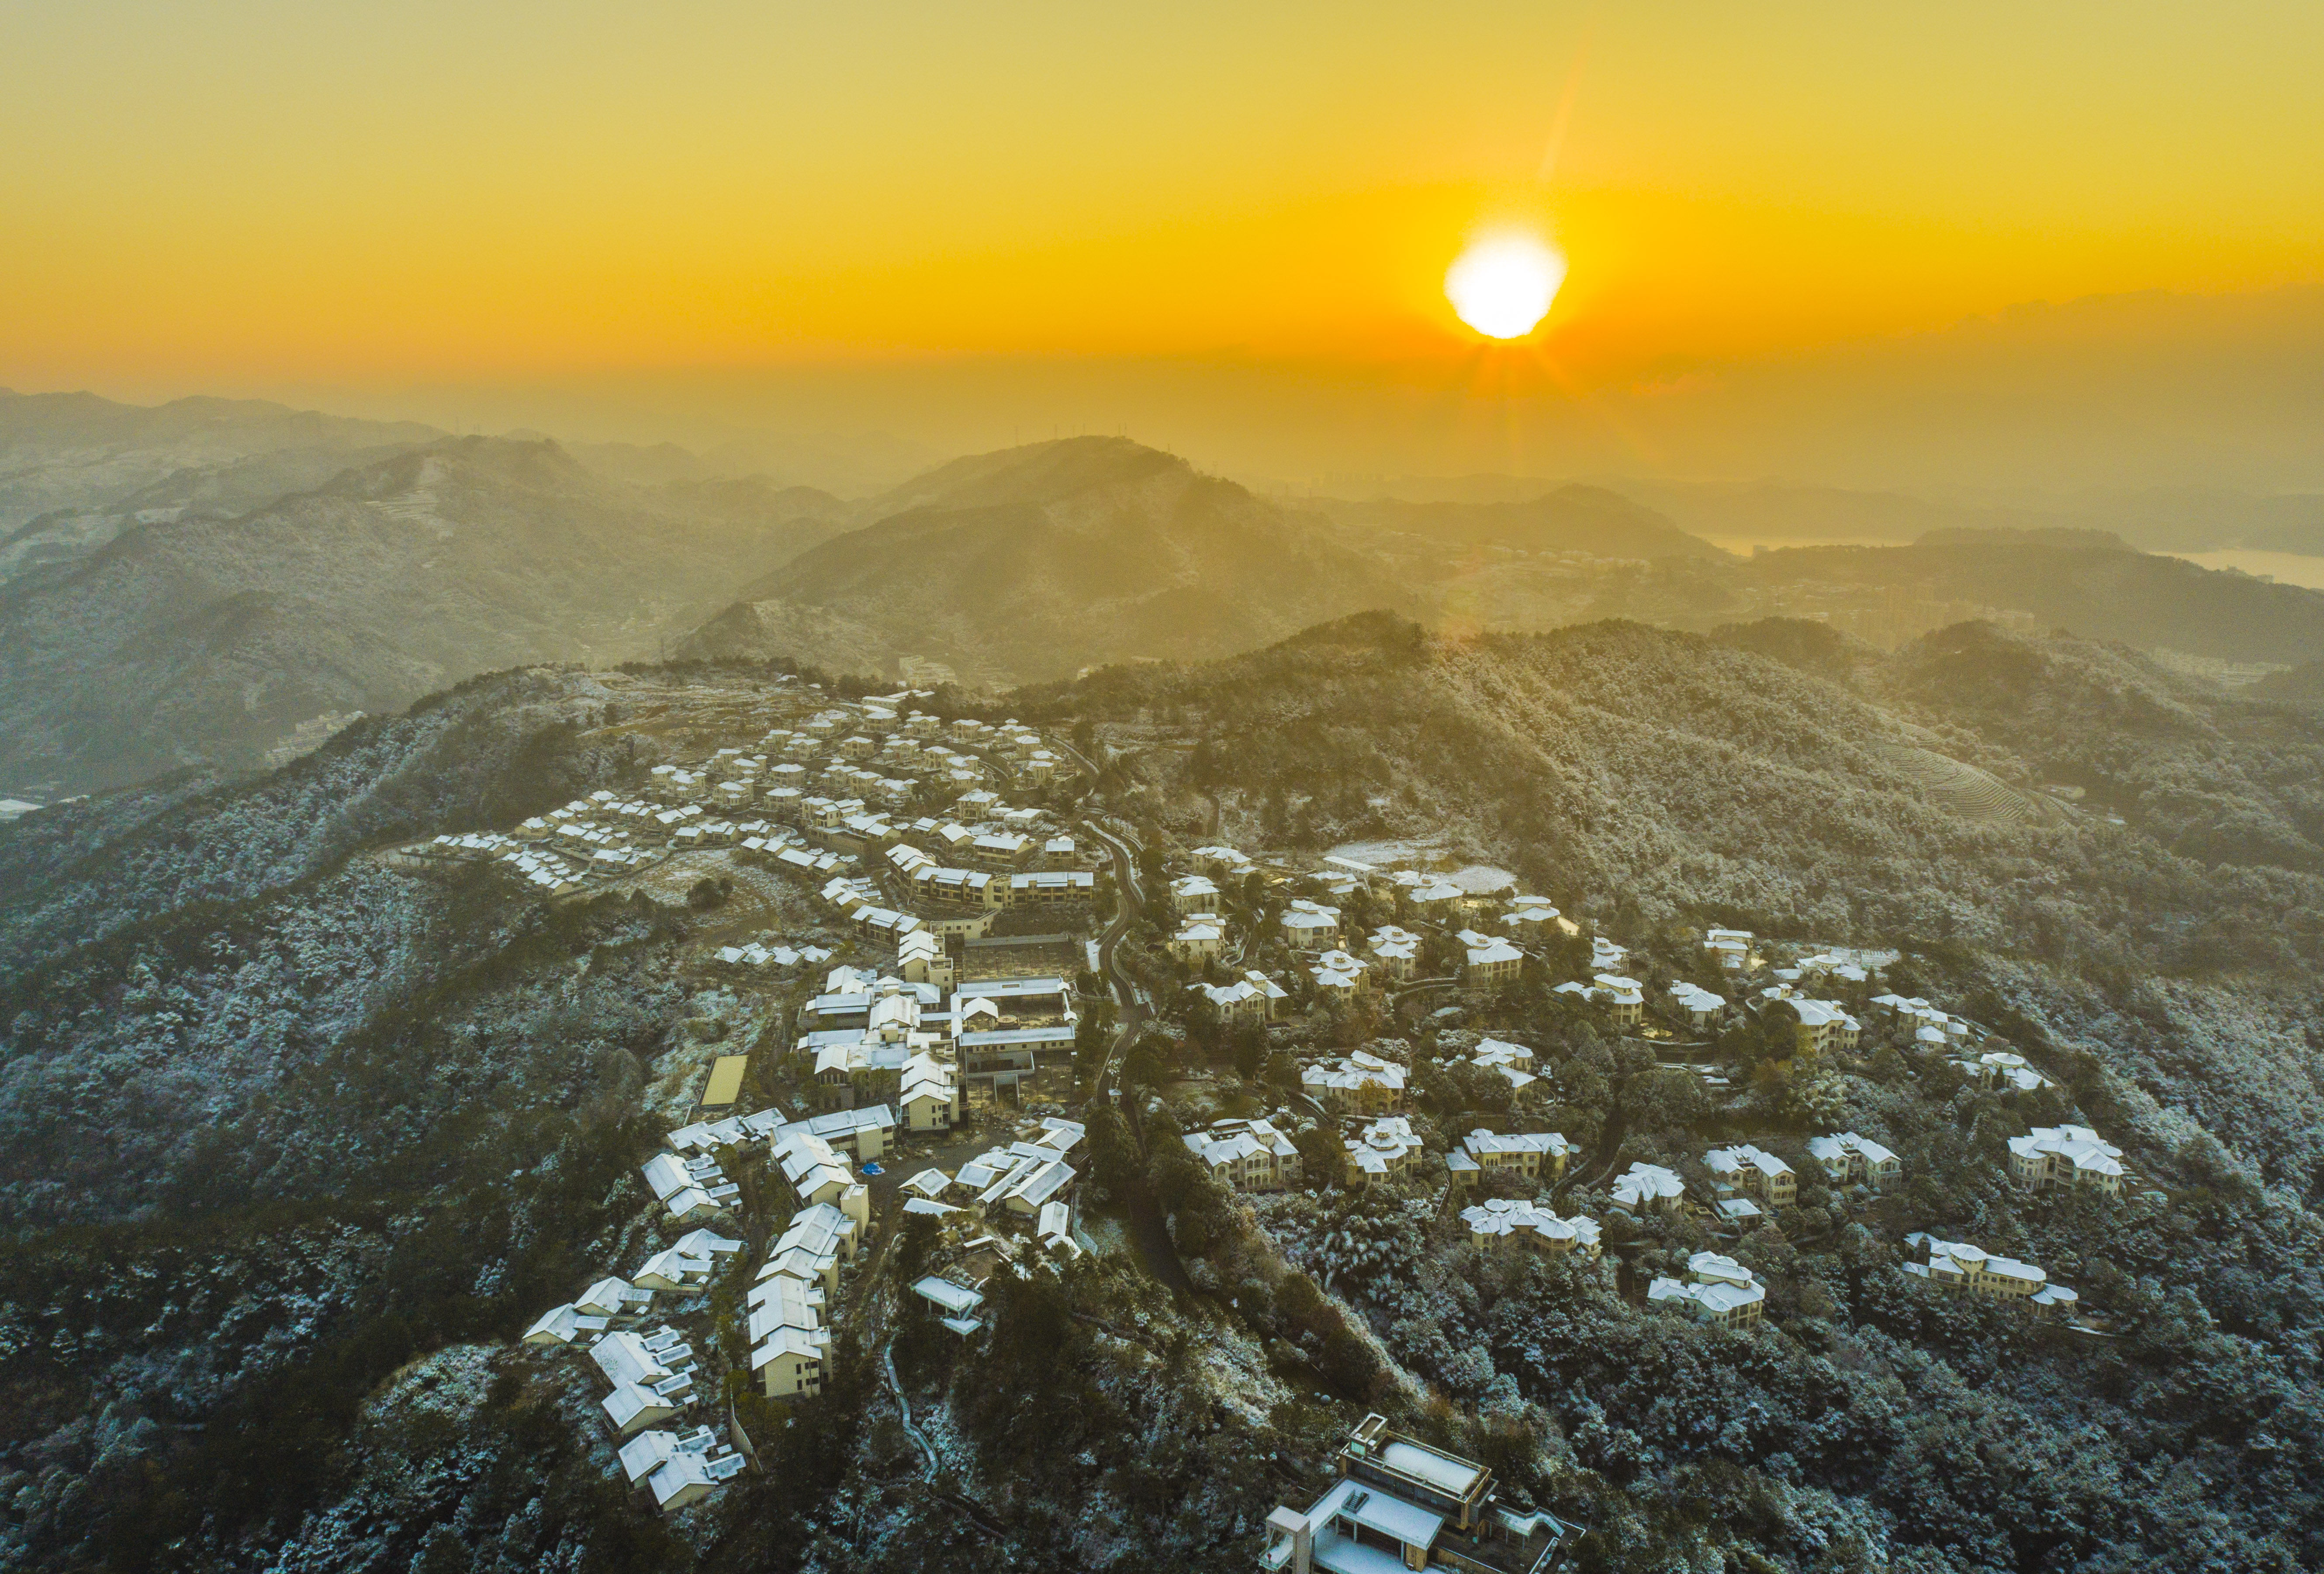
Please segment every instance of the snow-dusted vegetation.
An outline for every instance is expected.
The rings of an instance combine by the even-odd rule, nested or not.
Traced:
[[[164,781],[0,826],[0,1561],[30,1568],[811,1569],[1238,1567],[1365,1410],[1492,1467],[1508,1501],[1571,1521],[1582,1569],[2294,1569],[2323,1551],[2324,1406],[2317,1398],[2324,1097],[2312,1075],[2324,898],[2312,783],[2324,737],[2302,714],[2204,695],[2119,650],[1957,630],[1888,658],[1782,628],[1702,640],[1620,624],[1447,646],[1369,619],[1209,667],[1115,669],[1013,704],[1086,752],[1149,895],[1217,842],[1296,861],[1357,840],[1428,849],[1447,867],[1506,869],[1576,921],[1530,938],[1521,975],[1496,992],[1326,995],[1290,952],[1268,878],[1221,876],[1230,957],[1173,957],[1173,916],[1131,912],[1116,959],[1161,1006],[1117,1058],[1095,1012],[1078,1062],[1128,1091],[1087,1104],[1086,1255],[992,1270],[975,1332],[948,1330],[909,1295],[930,1238],[883,1211],[845,1287],[819,1395],[768,1401],[751,1387],[738,1283],[688,1293],[713,1428],[747,1441],[753,1468],[668,1517],[627,1487],[573,1354],[515,1342],[540,1312],[659,1245],[657,1206],[638,1178],[715,1053],[780,1036],[787,984],[710,967],[717,903],[809,922],[811,887],[598,889],[549,903],[482,866],[410,873],[383,852],[438,833],[507,826],[596,787],[631,787],[650,763],[600,725],[615,697],[586,674],[509,674],[355,728],[265,779]],[[1710,925],[1896,957],[1848,999],[1862,1039],[1812,1058],[1757,1015],[1650,1041],[1554,985],[1591,973],[1595,945],[1661,1003],[1676,982],[1737,994],[1702,946]],[[1406,1073],[1416,1163],[1351,1190],[1339,1127],[1304,1100],[1303,1065],[1364,1052]],[[1796,1201],[1747,1222],[1617,1205],[1613,1178],[1646,1163],[1708,1190],[1707,1151],[1748,1141],[1798,1173]],[[2072,1325],[1901,1273],[1921,1229],[2039,1264],[2080,1296]],[[1180,1140],[1193,1121],[1268,1112],[1297,1151],[1305,1178],[1265,1196],[1230,1192]],[[2070,1122],[2103,1131],[2131,1173],[2117,1200],[2013,1183],[2009,1139]],[[1766,1286],[1764,1321],[1731,1330],[1645,1303],[1645,1284],[1715,1249]],[[1600,1225],[1602,1259],[1480,1246],[1460,1218],[1464,1196],[1519,1199]],[[1963,817],[1896,764],[1900,747],[1955,759],[2017,792],[2081,787],[2055,816]],[[2022,1054],[2047,1085],[1978,1085],[1957,1053],[1867,1004],[1877,990],[1927,999]],[[1477,1129],[1559,1132],[1573,1155],[1560,1174],[1452,1186],[1445,1155]],[[1374,891],[1335,897],[1345,937],[1412,922],[1418,978],[1458,968],[1461,946]],[[1903,1176],[1880,1193],[1829,1180],[1804,1145],[1842,1129],[1893,1153]],[[1292,984],[1276,1020],[1228,1024],[1187,981],[1259,969]],[[1487,1036],[1531,1051],[1530,1084],[1476,1059]],[[719,1162],[756,1199],[766,1155],[726,1150]],[[742,1210],[753,1263],[776,1210]]]

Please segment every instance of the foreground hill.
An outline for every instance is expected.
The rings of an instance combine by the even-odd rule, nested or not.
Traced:
[[[1204,764],[1147,768],[1164,801],[1237,844],[1329,845],[1440,832],[1565,904],[1631,923],[1720,922],[1838,943],[1960,945],[2001,960],[1975,982],[2047,1010],[2165,1100],[2181,1100],[2304,1190],[2324,1183],[2324,1095],[2308,1072],[2310,1033],[2324,1035],[2306,976],[2324,957],[2324,820],[2308,783],[2324,775],[2324,726],[2300,712],[2236,701],[2174,678],[2127,650],[1972,627],[1886,656],[1811,624],[1775,639],[1763,626],[1719,640],[1621,623],[1443,641],[1396,619],[1361,616],[1225,663],[1119,669],[1011,697],[1015,713],[1129,727],[1158,713],[1186,718],[1176,736]],[[2215,1054],[2221,1025],[2264,999],[2270,1025]],[[2070,812],[2037,787],[2062,776],[2096,801]],[[2086,992],[2094,975],[2115,986],[2105,999]]]
[[[1705,918],[1812,941],[1909,949],[1896,979],[2004,1031],[2067,1085],[2015,1104],[1894,1045],[1861,1058],[1820,1111],[1910,1155],[1906,1183],[1868,1208],[1803,1183],[1801,1207],[1738,1241],[1611,1211],[1595,1175],[1631,1157],[1686,1163],[1720,1128],[1650,1047],[1595,1028],[1535,979],[1471,1020],[1540,1048],[1564,1131],[1590,1134],[1561,1205],[1598,1216],[1632,1277],[1729,1248],[1772,1284],[1764,1327],[1720,1332],[1636,1303],[1621,1273],[1477,1253],[1441,1205],[1441,1177],[1240,1202],[1188,1169],[1160,1103],[1144,1104],[1145,1156],[1105,1103],[1092,1105],[1090,1210],[1149,1187],[1196,1292],[1174,1293],[1128,1252],[987,1284],[986,1331],[963,1340],[910,1311],[915,1237],[880,1196],[881,1231],[843,1283],[823,1393],[772,1411],[737,1396],[760,1466],[668,1519],[623,1483],[586,1357],[515,1342],[539,1312],[668,1243],[636,1166],[692,1108],[709,1055],[777,1047],[797,992],[711,965],[716,914],[641,894],[545,903],[480,870],[410,876],[375,856],[384,843],[496,824],[596,787],[635,790],[651,756],[617,713],[690,689],[762,726],[761,674],[499,674],[355,729],[283,772],[224,787],[179,779],[51,809],[0,829],[0,1327],[7,1335],[0,1560],[23,1569],[1105,1569],[1243,1566],[1275,1501],[1309,1501],[1330,1448],[1368,1410],[1489,1461],[1508,1492],[1586,1527],[1572,1566],[1612,1571],[2200,1568],[2290,1574],[2324,1551],[2324,1418],[2315,1406],[2324,1104],[2311,1073],[2324,881],[2264,837],[2226,859],[2168,845],[2184,797],[2224,784],[2295,824],[2321,735],[2311,723],[2181,685],[2127,651],[1971,627],[1886,657],[1812,624],[1747,625],[1709,639],[1618,623],[1456,642],[1369,615],[1213,664],[1125,667],[1017,696],[1107,752],[1105,811],[1147,838],[1309,856],[1345,837],[1426,837],[1505,865],[1632,956],[1653,989],[1683,970]],[[2039,1259],[2111,1320],[2108,1337],[2079,1335],[1898,1274],[1901,1236],[1949,1229]],[[2119,1206],[2022,1193],[1999,1177],[2006,1137],[2075,1110],[2122,1143],[2141,1180]],[[746,1253],[713,1293],[657,1306],[691,1330],[714,1383],[747,1358],[741,1297],[788,1204],[761,1151],[732,1150]],[[1473,1041],[1423,1012],[1391,1024],[1328,1011],[1272,1030],[1286,1056],[1370,1042],[1415,1063],[1415,1125],[1442,1138],[1480,1124],[1425,1053]],[[1932,759],[1973,768],[2011,794],[2038,786],[2037,755],[2110,773],[2124,815],[2023,819],[1930,787]],[[2215,768],[2175,779],[2089,752],[2118,712],[2162,767]]]
[[[302,723],[336,713],[391,712],[476,671],[546,660],[615,661],[655,655],[663,639],[697,624],[734,584],[831,533],[839,505],[825,494],[746,480],[635,487],[595,477],[549,442],[447,439],[338,473],[323,484],[226,519],[189,514],[132,525],[90,557],[27,574],[0,588],[0,641],[12,654],[0,680],[0,780],[83,789],[134,780],[190,762],[245,765]]]
[[[1261,501],[1236,484],[1200,474],[1183,460],[1121,438],[1080,437],[964,458],[933,471],[863,506],[874,523],[825,543],[758,581],[684,648],[687,654],[726,658],[788,653],[839,666],[867,653],[916,654],[947,661],[969,677],[1001,682],[1054,677],[1089,664],[1140,658],[1196,658],[1249,648],[1323,618],[1372,605],[1408,605],[1408,598],[1379,566],[1332,538],[1314,520]],[[801,649],[803,634],[828,640],[828,648]]]

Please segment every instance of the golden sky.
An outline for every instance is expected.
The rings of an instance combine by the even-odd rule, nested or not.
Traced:
[[[1478,224],[1515,217],[1552,235],[1572,271],[1532,353],[1489,373],[1582,390],[1945,324],[2020,302],[2155,290],[2217,294],[2324,281],[2324,7],[2310,0],[1906,5],[1639,0],[1617,5],[998,4],[405,4],[22,2],[0,9],[0,384],[163,392],[298,382],[380,387],[973,356],[1159,357],[1307,369],[1405,367],[1458,376],[1477,347],[1442,300],[1443,271]]]

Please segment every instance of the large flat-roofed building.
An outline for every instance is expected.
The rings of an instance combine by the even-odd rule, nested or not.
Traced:
[[[1352,1431],[1333,1460],[1338,1478],[1305,1512],[1280,1505],[1268,1518],[1268,1541],[1259,1564],[1269,1574],[1386,1574],[1440,1567],[1472,1574],[1542,1574],[1572,1534],[1572,1529],[1547,1514],[1517,1514],[1498,1506],[1491,1470],[1392,1430],[1381,1415],[1371,1414]]]

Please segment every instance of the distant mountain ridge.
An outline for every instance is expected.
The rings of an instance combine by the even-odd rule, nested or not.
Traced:
[[[1607,488],[1570,483],[1523,500],[1489,501],[1319,500],[1312,505],[1345,528],[1379,536],[1408,538],[1412,545],[1447,553],[1464,548],[1497,547],[1534,553],[1576,553],[1613,559],[1723,558],[1721,549],[1682,529],[1663,514]]]
[[[51,566],[0,588],[0,638],[14,658],[0,674],[0,780],[82,788],[118,784],[197,761],[243,765],[301,723],[329,713],[392,711],[477,672],[550,660],[607,662],[652,656],[713,611],[735,584],[837,529],[838,503],[827,495],[742,482],[701,488],[639,488],[593,475],[554,443],[452,437],[340,472],[323,484],[236,516],[135,522],[86,558]]]
[[[825,661],[850,649],[930,656],[989,682],[1027,682],[1131,658],[1199,658],[1250,648],[1323,618],[1371,606],[1409,606],[1412,596],[1369,560],[1335,539],[1321,519],[1281,508],[1171,456],[1121,437],[1068,438],[955,460],[861,506],[873,522],[816,548],[745,587],[739,601],[682,647],[686,654],[729,658],[787,653]],[[784,650],[812,608],[833,648]]]

